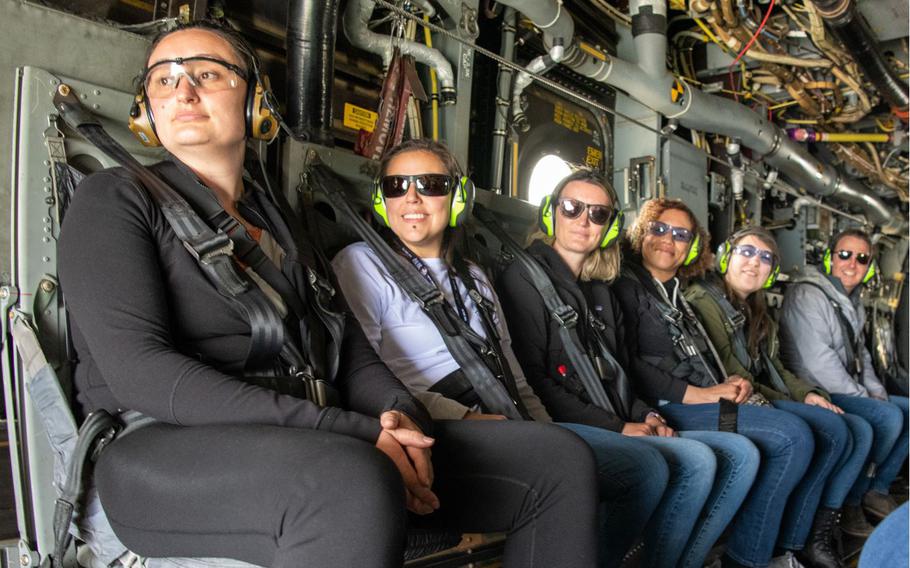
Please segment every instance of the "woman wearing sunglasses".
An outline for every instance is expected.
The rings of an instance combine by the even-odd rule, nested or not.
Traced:
[[[908,457],[908,397],[889,395],[876,375],[866,343],[864,330],[866,315],[860,292],[876,271],[871,240],[867,234],[857,229],[849,229],[832,236],[819,269],[810,269],[798,275],[786,293],[781,313],[781,340],[782,358],[789,369],[830,391],[833,402],[848,412],[863,417],[873,428],[873,438],[868,467],[847,495],[843,530],[852,534],[867,536],[871,531],[862,509],[881,520],[897,507],[888,489]]]
[[[520,373],[502,375],[502,382],[515,378],[509,388],[522,415],[537,420],[504,420],[503,416],[487,413],[433,321],[393,278],[376,253],[365,243],[354,243],[337,254],[332,264],[350,307],[362,325],[368,339],[380,357],[435,417],[434,472],[433,490],[441,503],[437,511],[414,521],[421,526],[455,528],[468,532],[508,532],[504,562],[509,566],[596,566],[596,485],[590,450],[569,431],[549,425],[549,416]],[[468,276],[456,268],[452,251],[453,227],[459,225],[470,204],[470,193],[461,182],[459,166],[446,147],[429,139],[409,140],[390,150],[382,159],[373,201],[374,212],[386,229],[382,230],[393,249],[437,287],[454,313],[484,342],[486,353],[503,352],[505,360],[496,362],[517,370],[493,290],[480,268],[467,264]],[[484,318],[490,308],[497,320],[489,333]],[[469,291],[469,287],[481,294],[481,307]]]
[[[640,394],[658,405],[658,410],[674,428],[682,430],[729,430],[744,435],[757,446],[761,455],[761,464],[751,491],[732,522],[727,550],[722,560],[724,566],[737,567],[791,566],[794,559],[789,552],[775,554],[775,544],[788,497],[806,471],[814,449],[812,432],[804,421],[792,414],[759,404],[763,400],[753,396],[751,383],[741,376],[727,373],[707,335],[683,296],[681,280],[703,272],[711,256],[702,252],[710,239],[686,204],[675,200],[655,199],[645,203],[629,233],[629,257],[624,264],[622,275],[614,286],[625,316],[627,345]]]
[[[515,261],[503,274],[497,286],[518,358],[527,379],[556,421],[581,424],[600,429],[600,437],[589,440],[596,451],[610,457],[611,476],[627,486],[634,478],[657,477],[657,469],[646,462],[667,462],[670,480],[663,494],[648,495],[648,502],[657,504],[649,519],[650,508],[626,495],[610,496],[605,521],[613,535],[626,535],[618,542],[629,541],[641,531],[643,538],[642,567],[701,567],[709,551],[738,508],[752,484],[758,465],[758,452],[752,443],[737,434],[713,432],[681,432],[678,438],[659,413],[635,397],[630,388],[636,379],[629,371],[622,311],[608,284],[619,275],[620,261],[618,242],[623,217],[615,192],[602,175],[584,168],[564,178],[542,202],[538,218],[540,229],[526,251],[541,265],[560,296],[579,316],[577,328],[582,348],[588,354],[597,353],[599,339],[618,365],[608,369],[596,360],[609,354],[589,355],[593,368],[604,368],[602,384],[611,402],[608,409],[593,402],[569,357],[559,331],[559,324],[551,317],[542,296],[521,264]],[[719,469],[713,450],[725,461]]]
[[[842,567],[842,563],[833,545],[834,530],[847,493],[859,475],[870,449],[872,432],[868,422],[857,416],[847,414],[833,403],[825,390],[791,373],[779,360],[778,326],[769,315],[762,290],[773,285],[780,267],[779,252],[773,236],[762,227],[739,230],[718,247],[716,258],[717,274],[711,273],[687,286],[685,295],[703,324],[728,373],[736,374],[751,382],[755,390],[770,400],[775,407],[799,416],[812,428],[815,441],[815,452],[808,471],[789,499],[778,541],[781,548],[798,551],[795,556],[808,568]]]

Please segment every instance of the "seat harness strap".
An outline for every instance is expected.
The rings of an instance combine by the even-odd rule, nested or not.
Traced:
[[[834,310],[842,330],[847,361],[853,361],[853,368],[847,371],[857,382],[861,382],[864,365],[862,354],[863,353],[862,336],[855,333],[853,328],[843,311],[842,307],[838,301],[830,296],[827,290],[818,284],[808,281],[802,281],[797,284],[805,284],[818,288],[829,302]]]

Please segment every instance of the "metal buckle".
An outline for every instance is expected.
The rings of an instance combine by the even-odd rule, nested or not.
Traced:
[[[565,306],[564,309],[558,309],[550,314],[556,322],[557,321],[562,327],[571,328],[577,326],[578,315],[576,311],[569,306]]]
[[[196,260],[203,264],[208,265],[213,264],[219,257],[232,256],[234,248],[234,243],[225,233],[219,232],[214,238],[194,246],[194,245],[186,241],[182,241],[185,247]]]
[[[733,327],[733,330],[736,330],[742,327],[746,322],[746,317],[742,313],[738,312],[730,318],[730,323]]]
[[[417,297],[416,300],[421,307],[425,309],[442,303],[446,300],[445,299],[443,293],[437,289],[429,293],[425,296],[421,297]]]

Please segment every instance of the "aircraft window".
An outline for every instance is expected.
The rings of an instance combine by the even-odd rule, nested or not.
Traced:
[[[538,204],[544,196],[552,192],[557,183],[571,172],[571,170],[567,162],[555,154],[548,154],[539,159],[532,171],[530,178],[528,192],[528,201],[533,204]]]

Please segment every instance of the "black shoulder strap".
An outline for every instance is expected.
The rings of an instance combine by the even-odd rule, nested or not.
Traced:
[[[371,228],[368,223],[353,210],[341,187],[343,183],[329,168],[314,162],[307,171],[307,179],[314,189],[323,193],[337,210],[341,219],[350,225],[378,256],[392,277],[424,311],[437,326],[449,351],[462,368],[480,398],[490,412],[501,414],[511,419],[519,420],[523,418],[516,401],[470,344],[459,323],[466,324],[456,315],[452,318],[445,308],[448,304],[438,287],[428,282],[417,269],[395,252],[382,237]]]
[[[844,342],[846,354],[848,361],[853,361],[855,367],[850,374],[858,379],[862,374],[862,347],[859,342],[860,338],[855,333],[851,324],[844,313],[840,303],[829,295],[828,291],[818,284],[810,281],[801,281],[796,284],[804,284],[814,287],[820,291],[830,303],[835,312],[846,341]]]
[[[745,368],[749,369],[753,368],[753,360],[749,352],[744,330],[746,319],[744,315],[736,309],[724,294],[712,283],[702,279],[700,283],[722,312],[724,319],[724,327],[731,340],[735,356]]]
[[[143,185],[159,206],[172,228],[208,279],[222,295],[233,300],[245,314],[251,326],[251,345],[247,366],[252,368],[268,366],[283,352],[288,355],[297,350],[287,350],[286,332],[278,312],[261,290],[238,271],[233,259],[234,241],[223,231],[213,231],[198,215],[184,198],[162,180],[142,165],[106,132],[98,121],[82,107],[72,91],[61,84],[54,97],[55,106],[64,120],[90,142],[136,177]],[[304,361],[298,361],[301,367],[307,366]]]
[[[576,328],[579,316],[573,308],[562,301],[549,277],[540,265],[504,231],[493,214],[481,205],[475,203],[473,213],[478,220],[497,237],[510,255],[520,262],[523,270],[531,279],[534,286],[540,294],[551,317],[558,323],[560,337],[565,347],[571,363],[576,369],[589,397],[593,403],[613,414],[618,414],[609,398],[598,374],[584,350]],[[613,359],[607,350],[606,356]],[[616,367],[620,368],[617,362]]]

